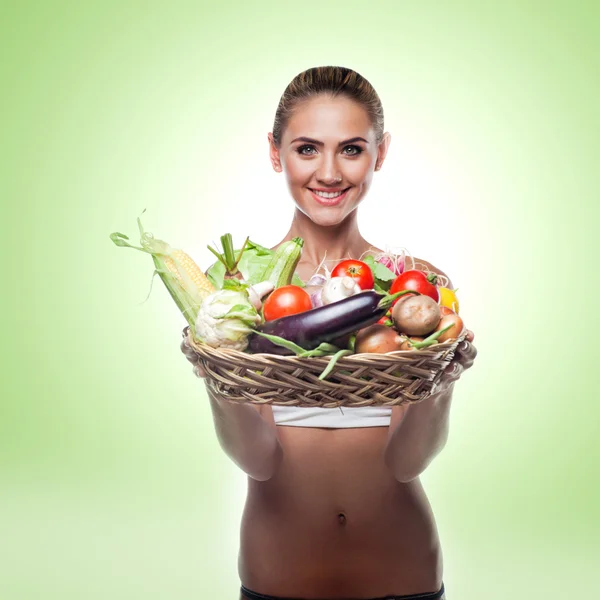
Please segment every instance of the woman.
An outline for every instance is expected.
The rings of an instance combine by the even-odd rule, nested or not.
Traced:
[[[248,495],[242,520],[239,572],[242,583],[240,600],[298,598],[315,600],[393,598],[444,599],[441,552],[432,511],[418,477],[444,446],[448,431],[448,415],[455,382],[476,357],[472,331],[431,397],[412,406],[330,409],[243,405],[210,396],[217,435],[224,450],[249,476]],[[382,168],[391,138],[383,129],[383,111],[379,98],[369,83],[356,72],[340,67],[312,68],[298,75],[286,89],[277,109],[273,131],[268,137],[273,170],[284,173],[296,207],[290,230],[282,242],[300,236],[305,242],[297,273],[305,281],[313,274],[324,259],[358,258],[373,247],[359,233],[356,210],[367,194],[374,172]],[[182,349],[193,363],[194,355],[184,341]],[[444,274],[424,260],[416,259],[432,271]],[[196,363],[196,375],[205,375]]]

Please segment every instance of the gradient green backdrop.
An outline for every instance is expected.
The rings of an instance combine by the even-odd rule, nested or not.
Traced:
[[[364,226],[370,240],[395,241],[444,268],[460,288],[464,315],[477,337],[478,363],[456,387],[449,444],[423,477],[438,523],[444,550],[446,583],[451,600],[595,598],[600,560],[599,395],[593,328],[598,326],[597,241],[599,165],[599,13],[592,2],[366,2],[181,2],[22,2],[4,3],[0,21],[2,292],[2,361],[0,431],[0,597],[4,599],[236,599],[238,531],[246,479],[219,449],[203,388],[177,349],[183,320],[158,280],[145,305],[152,267],[147,256],[114,247],[107,235],[116,230],[135,235],[135,219],[145,207],[145,226],[207,264],[206,244],[226,231],[263,236],[262,243],[275,243],[286,232],[292,207],[267,163],[266,139],[278,99],[289,79],[307,67],[328,64],[351,66],[372,81],[382,98],[394,147]],[[266,202],[281,193],[281,203]]]

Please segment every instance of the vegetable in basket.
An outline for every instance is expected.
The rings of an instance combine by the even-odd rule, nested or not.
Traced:
[[[407,250],[405,248],[401,248],[399,252],[393,250],[387,250],[372,257],[372,260],[376,263],[384,266],[396,276],[400,275],[404,272],[405,268]]]
[[[436,286],[437,280],[437,274],[433,272],[429,274],[419,270],[413,269],[404,272],[394,280],[390,288],[390,293],[394,293],[403,290],[414,290],[419,292],[432,298],[436,303],[439,302],[439,292]]]
[[[398,330],[410,336],[415,335],[425,335],[434,331],[442,316],[439,306],[431,297],[423,294],[418,296],[408,297],[395,304],[392,310],[392,319],[395,325]]]
[[[234,279],[240,280],[244,278],[238,268],[238,265],[243,255],[245,249],[250,239],[247,237],[241,249],[237,254],[237,258],[233,246],[232,235],[228,233],[220,237],[223,250],[222,254],[210,246],[206,246],[216,257],[220,263],[224,266],[225,270],[223,280]]]
[[[273,321],[282,317],[289,316],[310,310],[312,307],[311,299],[308,293],[302,287],[291,285],[286,285],[275,290],[269,295],[264,304],[263,309],[263,314],[265,321]]]
[[[450,314],[443,315],[435,330],[437,332],[442,330],[451,324],[454,326],[437,338],[440,343],[453,338],[458,338],[462,333],[464,329],[464,323],[461,317],[452,311]]]
[[[453,290],[445,287],[439,287],[440,298],[439,305],[447,307],[457,314],[459,313],[459,302],[456,293],[457,289]]]
[[[363,290],[370,290],[374,288],[374,275],[369,265],[362,261],[350,259],[342,261],[335,266],[331,273],[332,277],[351,277],[358,285]]]
[[[195,337],[204,343],[216,348],[225,348],[243,351],[248,345],[248,336],[253,332],[253,327],[259,324],[261,319],[256,309],[250,301],[248,294],[245,290],[239,291],[231,289],[221,289],[206,297],[201,306],[195,325]]]
[[[237,264],[237,268],[246,283],[253,285],[258,283],[264,281],[263,275],[271,262],[275,252],[250,240],[248,240]],[[217,260],[214,264],[209,267],[206,274],[209,279],[216,289],[222,289],[225,279],[226,268],[221,260]],[[291,283],[299,286],[303,288],[304,284],[297,274],[293,274]],[[237,255],[240,251],[234,251]]]
[[[391,270],[386,265],[379,262],[371,255],[364,257],[363,261],[370,267],[374,277],[374,290],[382,292],[386,292],[390,291],[391,284],[398,276],[395,271]]]
[[[376,323],[360,330],[356,336],[354,349],[356,353],[385,353],[400,350],[402,343],[407,339],[392,328],[381,324]]]
[[[291,240],[285,242],[280,245],[274,253],[267,267],[261,277],[261,281],[269,281],[274,284],[275,289],[291,284],[294,276],[295,270],[300,260],[304,243],[303,238],[296,237]]]
[[[128,236],[118,232],[110,233],[110,238],[117,246],[133,248],[151,254],[155,267],[154,272],[158,274],[192,329],[195,327],[196,318],[203,300],[214,291],[214,287],[197,265],[186,253],[181,250],[173,248],[163,241],[155,238],[150,232],[144,232],[139,216],[137,221],[141,239],[141,247],[135,246],[127,242]]]
[[[440,343],[440,339],[450,330],[454,329],[454,324],[452,323],[446,325],[442,328],[435,331],[426,338],[424,338],[417,336],[413,336],[404,341],[401,345],[401,350],[411,350],[425,348]],[[451,338],[456,338],[459,336],[451,333]]]
[[[364,290],[362,289],[355,279],[349,276],[332,276],[324,285],[321,291],[321,304],[324,305],[332,303],[357,294]]]
[[[317,347],[322,343],[327,343],[374,323],[383,316],[394,300],[401,295],[417,292],[413,291],[407,290],[394,295],[384,295],[374,291],[365,291],[340,301],[304,312],[265,323],[256,329],[262,333],[276,336],[292,342],[305,349],[309,350]],[[275,344],[268,339],[258,335],[251,335],[249,347],[252,352],[259,353],[290,354],[289,349]]]

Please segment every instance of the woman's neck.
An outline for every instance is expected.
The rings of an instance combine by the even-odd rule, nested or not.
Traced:
[[[301,237],[304,241],[302,262],[317,267],[324,259],[328,262],[349,258],[359,258],[370,246],[360,234],[357,221],[357,210],[353,211],[344,221],[334,226],[326,227],[315,224],[309,217],[296,208],[293,220],[289,231],[283,241],[289,240],[295,237]]]

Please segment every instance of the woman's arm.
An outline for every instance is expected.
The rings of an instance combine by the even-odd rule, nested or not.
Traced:
[[[270,407],[236,403],[227,400],[214,394],[207,388],[216,432],[220,445],[228,456],[249,476],[260,481],[265,481],[271,478],[276,471],[283,457],[283,451],[278,437],[276,425]],[[187,342],[186,329],[184,331],[181,349],[185,356],[194,366],[194,373],[202,379],[206,374],[198,362],[198,358]]]
[[[443,448],[448,438],[449,422],[449,415],[454,385],[465,370],[471,367],[477,354],[477,350],[472,344],[474,336],[468,329],[466,340],[458,345],[455,356],[437,384],[437,390],[428,398],[420,402],[407,406],[393,407],[388,440],[384,453],[385,463],[398,481],[405,483],[419,476]]]
[[[274,475],[283,457],[283,450],[278,437],[275,423],[270,410],[270,418],[262,413],[265,407],[244,404],[228,401],[213,394],[207,389],[212,411],[215,428],[220,445],[228,456],[246,473],[251,477],[259,481],[266,481]]]
[[[385,463],[398,481],[405,483],[419,476],[443,448],[448,438],[449,420],[449,413],[453,389],[453,383],[447,389],[416,404],[392,408],[392,421],[390,425],[390,432],[384,455]]]
[[[437,391],[427,399],[416,404],[393,407],[388,440],[384,454],[384,461],[399,482],[407,482],[419,476],[444,447],[448,438],[450,409],[454,384],[464,369],[470,367],[474,358],[474,347],[469,346],[472,350],[466,348],[464,344],[457,351],[456,358],[438,383]],[[427,261],[415,258],[411,267],[437,273],[445,278],[449,289],[453,288],[451,281],[445,273]],[[472,341],[473,333],[468,331],[467,340]],[[461,350],[469,356],[460,355]]]

